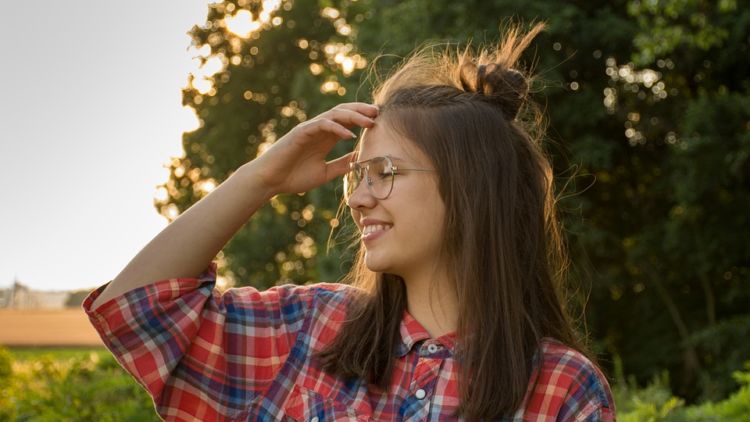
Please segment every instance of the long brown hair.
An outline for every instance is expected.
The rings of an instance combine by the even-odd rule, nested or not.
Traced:
[[[375,90],[374,98],[381,111],[378,119],[417,146],[431,161],[437,171],[439,191],[446,208],[441,259],[446,261],[459,303],[458,329],[460,373],[460,413],[471,419],[490,419],[510,415],[519,408],[531,381],[532,358],[543,337],[552,337],[581,351],[582,347],[566,312],[560,287],[566,264],[563,241],[556,214],[552,167],[541,146],[543,131],[539,112],[527,100],[531,78],[517,66],[521,53],[545,25],[537,24],[525,35],[516,27],[510,28],[496,48],[472,53],[468,48],[461,53],[439,52],[426,47],[411,56]],[[369,271],[364,263],[364,248],[360,247],[347,280],[361,291],[350,302],[347,319],[336,339],[319,356],[325,369],[342,377],[361,377],[383,389],[389,385],[394,362],[394,348],[400,340],[399,326],[406,303],[406,290],[401,277]]]

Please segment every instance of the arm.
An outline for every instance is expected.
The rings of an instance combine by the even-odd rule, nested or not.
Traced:
[[[377,112],[376,107],[362,103],[350,103],[340,105],[294,128],[260,157],[240,167],[234,174],[207,196],[199,201],[169,225],[142,249],[102,292],[92,305],[92,309],[128,291],[162,279],[182,277],[195,277],[255,212],[275,194],[305,192],[344,174],[347,170],[351,153],[326,163],[325,158],[339,139],[350,139],[355,135],[346,128],[356,126],[371,127]]]

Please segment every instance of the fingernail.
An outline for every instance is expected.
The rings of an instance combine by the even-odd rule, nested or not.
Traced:
[[[350,131],[351,132],[349,132],[352,138],[357,138],[356,134]]]

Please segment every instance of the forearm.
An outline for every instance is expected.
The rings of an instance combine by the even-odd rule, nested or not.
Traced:
[[[94,309],[107,301],[128,291],[163,279],[197,276],[251,216],[275,194],[306,192],[345,174],[353,155],[348,153],[327,163],[326,157],[340,140],[355,137],[347,127],[372,127],[378,112],[377,107],[362,103],[349,103],[341,105],[297,126],[285,135],[259,157],[239,168],[234,174],[207,196],[199,201],[169,225],[141,250],[96,299],[90,308]]]
[[[230,177],[207,196],[196,203],[171,223],[142,249],[105,289],[92,305],[94,309],[109,300],[133,289],[162,279],[197,276],[256,211],[268,201],[273,194],[259,179],[254,161],[242,166]]]

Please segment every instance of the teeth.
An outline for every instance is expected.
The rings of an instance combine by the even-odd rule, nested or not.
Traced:
[[[379,225],[370,225],[366,226],[363,230],[363,235],[367,235],[373,232],[378,231],[386,231],[390,229],[392,227],[389,225],[383,225],[377,224]]]

